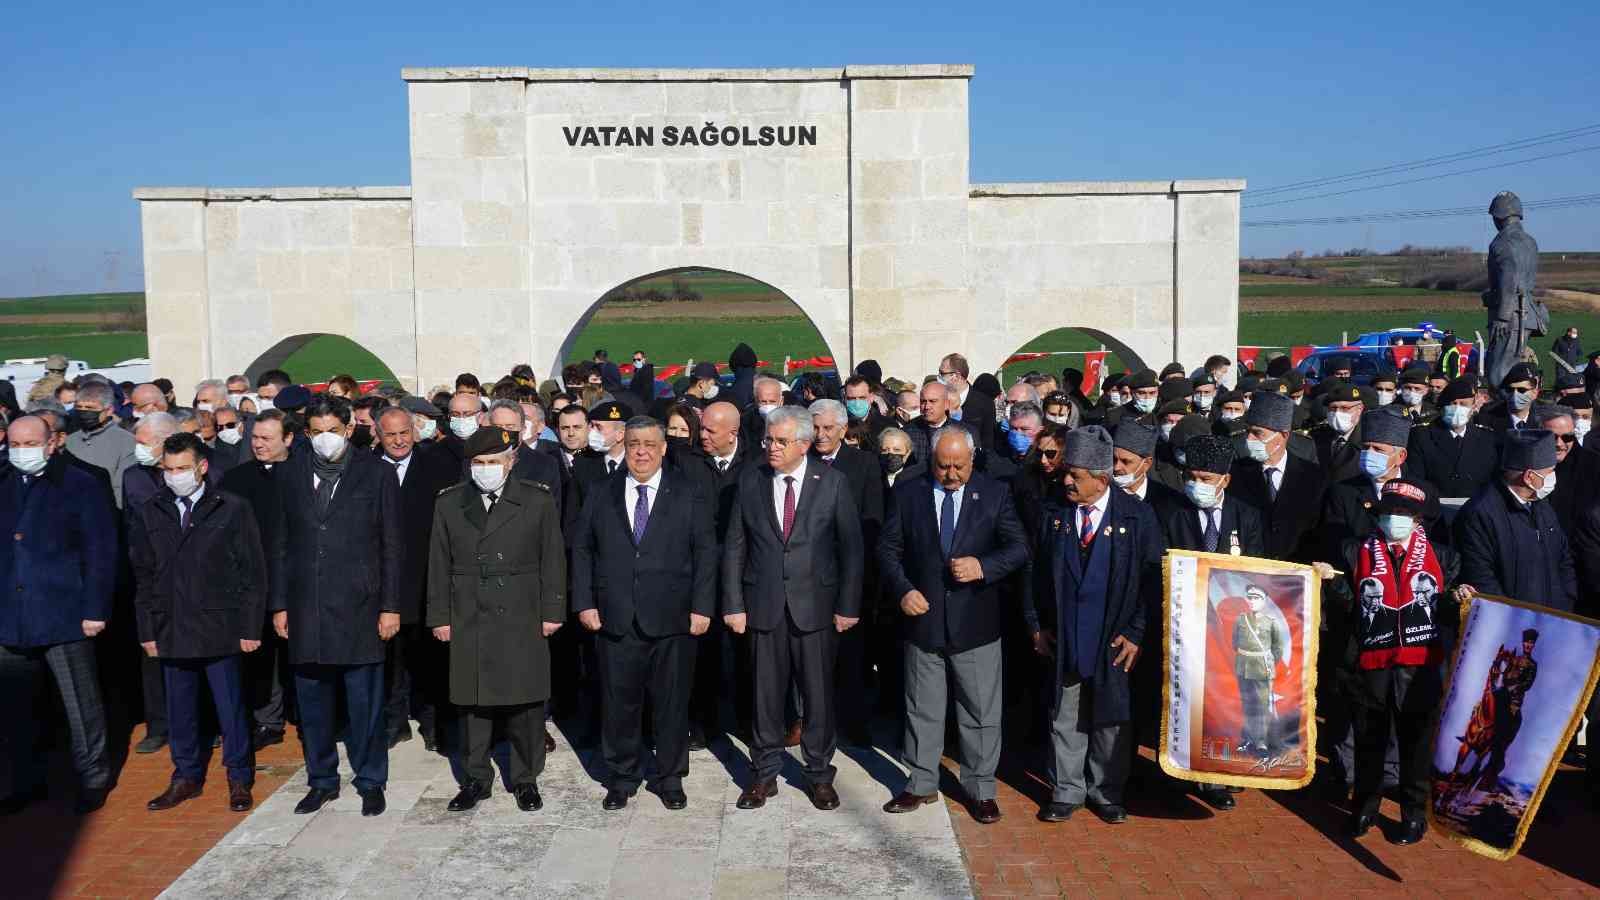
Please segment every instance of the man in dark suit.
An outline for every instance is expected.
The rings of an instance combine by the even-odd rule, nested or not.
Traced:
[[[911,772],[907,786],[883,807],[887,813],[904,813],[937,800],[947,701],[947,682],[954,683],[959,710],[961,780],[972,816],[986,825],[1000,820],[994,780],[1001,746],[1002,629],[1008,617],[1002,603],[1001,584],[1028,561],[1027,537],[1012,505],[1010,493],[1001,483],[973,471],[976,448],[966,430],[946,429],[935,435],[933,466],[927,477],[900,483],[893,492],[878,558],[888,594],[898,600],[903,618],[906,722],[903,758]]]
[[[1470,497],[1497,475],[1500,452],[1498,434],[1472,421],[1477,380],[1472,376],[1465,376],[1448,383],[1439,396],[1439,414],[1431,423],[1413,428],[1409,435],[1404,475],[1407,479],[1427,481],[1436,487],[1441,497],[1460,498]]]
[[[968,360],[959,353],[952,353],[939,360],[938,380],[952,393],[952,410],[959,410],[959,415],[951,414],[973,433],[980,448],[986,450],[990,447],[996,420],[995,397],[972,387]],[[932,456],[922,456],[926,460]]]
[[[1313,562],[1318,548],[1308,546],[1310,537],[1320,519],[1326,487],[1325,476],[1319,467],[1291,453],[1288,448],[1296,406],[1286,394],[1258,391],[1244,417],[1247,426],[1246,445],[1250,458],[1234,461],[1230,472],[1229,491],[1232,496],[1261,512],[1266,558],[1300,562]]]
[[[272,622],[279,636],[288,641],[310,789],[295,811],[308,815],[340,795],[336,744],[338,692],[342,686],[348,715],[344,738],[364,816],[384,812],[388,764],[384,714],[384,645],[400,628],[401,581],[405,546],[399,486],[389,466],[350,445],[352,408],[344,399],[318,396],[305,407],[306,434],[313,452],[293,457],[276,479],[280,499],[269,558]]]
[[[1330,485],[1360,474],[1358,462],[1359,450],[1363,442],[1362,421],[1367,410],[1375,411],[1375,396],[1370,388],[1363,388],[1341,380],[1320,383],[1320,400],[1326,409],[1325,420],[1310,429],[1309,435],[1316,444],[1318,458]]]
[[[1494,594],[1562,611],[1572,611],[1577,601],[1576,570],[1567,537],[1548,501],[1558,483],[1556,442],[1551,431],[1529,428],[1508,432],[1502,449],[1501,476],[1482,489],[1460,510],[1454,521],[1454,547],[1461,557],[1460,583],[1480,592]]]
[[[249,460],[249,446],[243,439],[243,424],[238,411],[225,404],[212,411],[215,433],[214,443],[209,447],[209,464],[218,468],[223,476],[234,467]]]
[[[667,809],[683,809],[688,802],[681,783],[688,771],[689,703],[696,649],[692,638],[706,634],[715,611],[716,551],[713,500],[687,473],[664,465],[667,445],[664,427],[651,417],[635,417],[627,423],[625,434],[627,468],[590,493],[573,540],[573,606],[584,628],[595,633],[602,692],[602,752],[610,772],[604,809],[622,809],[644,779],[642,717],[647,699],[652,713],[658,793]]]
[[[791,681],[798,681],[807,717],[801,739],[810,800],[820,810],[838,808],[831,758],[835,749],[833,685],[838,635],[856,625],[860,617],[863,556],[860,515],[850,495],[848,479],[841,473],[807,458],[815,437],[812,416],[802,407],[778,407],[766,417],[766,466],[748,467],[740,476],[736,506],[727,531],[722,562],[723,611],[726,624],[736,635],[751,631],[754,700],[753,781],[736,802],[743,809],[758,808],[775,795],[784,752],[785,700]]]
[[[446,700],[446,653],[440,643],[431,639],[423,625],[428,557],[435,501],[439,493],[460,480],[447,452],[417,444],[412,414],[401,407],[390,407],[380,413],[375,423],[379,442],[377,455],[394,474],[399,487],[405,548],[400,599],[400,629],[386,645],[386,738],[390,747],[412,738],[410,719],[415,716],[426,748],[432,751],[438,738],[437,717]]]
[[[1183,478],[1184,491],[1182,497],[1156,509],[1168,549],[1262,557],[1265,553],[1261,513],[1228,491],[1234,455],[1230,438],[1210,434],[1190,438],[1182,447],[1184,457]],[[1227,788],[1221,785],[1200,782],[1193,786],[1198,797],[1217,810],[1232,810],[1236,804]],[[1145,664],[1155,666],[1160,672],[1162,656],[1159,643],[1146,654]]]
[[[1575,428],[1575,413],[1569,406],[1543,405],[1536,411],[1539,426],[1553,434],[1557,451],[1556,486],[1548,501],[1563,531],[1570,536],[1575,530],[1578,519],[1585,510],[1595,505],[1600,493],[1600,454],[1579,444]]]
[[[280,495],[276,480],[289,456],[294,433],[286,430],[286,413],[272,408],[257,416],[249,441],[249,460],[235,467],[224,476],[220,489],[244,499],[252,509],[264,551],[270,551],[273,541]],[[292,701],[288,672],[287,643],[276,634],[265,614],[259,624],[262,646],[245,658],[247,697],[254,711],[253,746],[257,750],[283,741],[288,706]]]
[[[1113,439],[1102,427],[1087,426],[1068,433],[1063,451],[1067,505],[1047,508],[1048,523],[1032,561],[1024,613],[1037,653],[1054,658],[1052,715],[1051,798],[1037,815],[1044,822],[1066,821],[1086,801],[1098,817],[1111,824],[1127,820],[1122,798],[1131,760],[1131,688],[1129,678],[1145,640],[1147,614],[1161,605],[1161,560],[1164,548],[1160,525],[1151,507],[1112,487]]]
[[[922,386],[919,396],[920,417],[906,424],[905,429],[912,442],[912,459],[925,465],[931,461],[931,437],[934,432],[950,424],[966,429],[974,435],[975,442],[980,450],[985,446],[969,423],[953,419],[952,412],[955,408],[955,393],[947,386],[938,382],[930,382]]]
[[[1166,484],[1152,477],[1159,440],[1158,430],[1133,418],[1126,418],[1114,428],[1113,484],[1120,490],[1155,507],[1181,500],[1181,495]]]
[[[111,776],[106,750],[106,717],[100,691],[93,638],[103,632],[110,617],[116,573],[117,531],[115,512],[100,482],[57,457],[49,426],[37,416],[20,416],[7,427],[7,466],[0,466],[0,530],[11,536],[0,547],[0,671],[0,720],[8,731],[3,764],[9,765],[11,794],[0,801],[0,812],[13,813],[44,797],[48,756],[37,746],[40,721],[34,703],[40,678],[47,670],[57,686],[69,728],[74,768],[80,781],[76,810],[84,814],[102,806]]]
[[[165,678],[168,723],[174,772],[167,789],[146,804],[151,811],[167,810],[202,793],[214,736],[203,708],[202,689],[206,684],[222,735],[230,811],[242,812],[251,808],[254,764],[250,709],[246,702],[241,654],[258,650],[266,596],[266,566],[254,514],[245,499],[206,486],[204,443],[194,434],[178,433],[165,440],[161,466],[164,490],[130,511],[129,553],[137,584],[136,605],[139,639],[148,658],[158,659]]]
[[[607,401],[594,407],[589,413],[589,453],[580,453],[573,458],[572,474],[580,506],[587,502],[589,492],[625,467],[625,449],[623,441],[626,423],[632,416],[632,408],[617,401]]]
[[[869,454],[843,443],[849,420],[847,408],[838,400],[818,399],[807,407],[813,418],[815,437],[811,452],[812,458],[843,473],[848,480],[851,496],[860,515],[864,548],[876,547],[884,516],[884,494],[877,461]],[[870,632],[877,625],[870,616],[870,604],[864,610],[863,623],[839,636],[835,694],[839,733],[846,745],[867,746],[871,744],[869,690],[870,678],[866,650]],[[875,598],[879,595],[876,559],[864,552],[863,597]]]
[[[462,446],[471,467],[470,481],[453,486],[439,497],[431,530],[426,621],[436,639],[449,643],[449,698],[464,722],[460,790],[447,806],[451,812],[467,811],[489,796],[493,775],[490,753],[495,729],[502,728],[511,751],[505,773],[520,809],[528,813],[543,808],[536,777],[543,771],[548,742],[541,737],[551,685],[548,639],[561,628],[566,616],[566,559],[555,502],[546,485],[509,477],[519,439],[503,429],[488,427],[475,432]]]
[[[697,641],[698,648],[690,706],[692,750],[697,740],[725,730],[751,734],[752,707],[751,682],[747,638],[732,634],[720,620],[714,620],[707,634]],[[759,463],[760,449],[741,438],[741,414],[735,403],[720,400],[707,404],[701,417],[701,459],[711,476],[714,531],[719,561],[725,538],[735,507],[738,481],[744,467]],[[736,720],[724,728],[718,709],[725,698],[730,704]],[[720,563],[716,575],[720,585]]]

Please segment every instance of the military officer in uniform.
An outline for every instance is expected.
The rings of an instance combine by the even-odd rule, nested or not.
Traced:
[[[1538,244],[1523,228],[1523,210],[1519,197],[1506,190],[1494,196],[1489,211],[1499,235],[1490,244],[1487,263],[1489,287],[1481,296],[1488,313],[1485,374],[1490,384],[1498,384],[1518,361],[1529,336],[1543,336],[1548,331],[1549,311],[1534,295],[1538,258]]]
[[[1413,427],[1410,433],[1404,472],[1406,478],[1429,482],[1437,488],[1440,497],[1462,498],[1471,497],[1498,472],[1500,449],[1497,433],[1472,421],[1476,380],[1473,376],[1465,376],[1449,383],[1439,395],[1439,412],[1436,420]]]
[[[1237,749],[1240,754],[1254,754],[1264,760],[1271,755],[1272,713],[1271,688],[1277,661],[1283,658],[1285,637],[1276,626],[1276,620],[1265,611],[1269,600],[1266,590],[1251,584],[1244,592],[1250,609],[1236,617],[1233,630],[1234,666],[1244,718],[1240,742]]]
[[[442,491],[436,501],[430,546],[426,622],[437,639],[450,643],[449,701],[461,710],[465,740],[461,790],[449,804],[450,811],[467,811],[489,795],[493,774],[489,755],[496,723],[502,723],[510,746],[509,777],[520,809],[531,812],[543,807],[536,780],[542,771],[546,752],[543,730],[551,680],[548,641],[566,619],[566,558],[556,501],[545,484],[510,477],[519,441],[502,428],[481,428],[464,441],[464,455],[470,465],[470,480]]]
[[[1363,442],[1362,429],[1362,417],[1367,410],[1375,408],[1375,393],[1369,388],[1363,388],[1342,380],[1318,384],[1322,389],[1321,400],[1326,412],[1324,421],[1309,430],[1308,435],[1316,444],[1318,458],[1329,483],[1334,484],[1359,474],[1359,451]]]
[[[1427,366],[1414,366],[1408,368],[1400,374],[1398,396],[1393,406],[1415,425],[1431,423],[1438,415],[1435,405],[1429,398],[1429,387],[1430,372]]]
[[[45,365],[45,374],[32,385],[27,396],[27,403],[30,408],[37,402],[54,399],[54,392],[65,380],[65,372],[68,367],[68,361],[63,354],[52,354],[47,359]]]

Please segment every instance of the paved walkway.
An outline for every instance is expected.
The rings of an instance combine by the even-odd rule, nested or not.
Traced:
[[[594,778],[595,755],[576,755],[563,739],[540,780],[544,810],[524,814],[499,784],[488,802],[467,813],[449,813],[445,806],[458,788],[445,759],[423,750],[419,740],[400,745],[392,754],[387,814],[363,820],[357,794],[347,786],[340,799],[313,816],[295,816],[291,810],[307,788],[303,770],[295,775],[162,894],[174,898],[303,898],[620,897],[965,897],[973,893],[946,809],[938,803],[904,816],[886,816],[879,807],[904,780],[904,772],[880,751],[850,751],[838,755],[840,810],[819,813],[798,789],[799,762],[786,768],[780,795],[759,811],[736,810],[737,788],[729,774],[744,780],[748,762],[742,747],[725,742],[691,757],[687,810],[668,812],[654,795],[643,791],[620,813],[600,809],[604,789]]]

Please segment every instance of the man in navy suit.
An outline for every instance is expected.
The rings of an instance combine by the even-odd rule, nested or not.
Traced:
[[[973,469],[976,446],[969,430],[948,427],[932,435],[933,461],[926,476],[895,485],[878,553],[880,568],[890,597],[897,598],[903,618],[906,721],[904,759],[911,772],[907,787],[883,807],[887,813],[904,813],[937,800],[948,682],[956,689],[960,742],[961,780],[975,820],[988,825],[1001,819],[994,782],[1001,746],[1002,673],[1001,634],[1005,619],[1000,584],[1028,562],[1027,539],[1006,487]]]
[[[664,425],[645,415],[628,420],[624,436],[626,467],[589,492],[572,543],[573,607],[585,629],[597,633],[596,648],[602,694],[602,754],[611,773],[603,808],[621,810],[643,781],[641,720],[647,697],[652,711],[659,794],[666,809],[681,810],[688,804],[681,782],[688,772],[689,704],[697,644],[690,637],[706,634],[716,605],[717,548],[714,527],[714,502],[685,471],[663,466],[667,446]]]
[[[1028,585],[1032,603],[1024,603],[1024,616],[1032,632],[1035,651],[1055,659],[1051,765],[1052,797],[1037,815],[1044,822],[1066,821],[1084,802],[1107,823],[1121,823],[1128,817],[1122,803],[1130,762],[1131,673],[1145,641],[1147,612],[1160,608],[1164,544],[1157,516],[1145,502],[1112,487],[1113,439],[1101,426],[1089,426],[1069,432],[1063,449],[1067,506],[1048,506]]]

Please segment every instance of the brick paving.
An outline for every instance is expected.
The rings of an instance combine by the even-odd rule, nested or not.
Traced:
[[[226,777],[220,762],[220,750],[214,753],[204,795],[167,812],[151,813],[144,804],[165,789],[173,771],[168,751],[145,755],[132,754],[131,745],[144,735],[140,727],[130,737],[126,760],[103,809],[83,818],[72,814],[74,776],[64,764],[56,765],[50,775],[50,799],[14,816],[0,818],[1,896],[18,900],[49,897],[154,898],[246,816],[228,811]],[[284,743],[267,748],[257,756],[258,771],[254,795],[258,804],[292,776],[301,764],[299,743],[291,729]]]
[[[1009,756],[1002,765],[998,800],[1006,817],[994,826],[979,826],[954,797],[946,800],[978,897],[1170,895],[1201,897],[1270,895],[1292,897],[1339,895],[1436,896],[1595,896],[1600,890],[1600,818],[1580,800],[1581,772],[1567,769],[1558,775],[1519,856],[1504,864],[1479,857],[1433,833],[1411,847],[1393,847],[1376,829],[1357,842],[1342,836],[1348,807],[1323,800],[1314,787],[1294,792],[1249,791],[1236,795],[1237,809],[1218,813],[1192,799],[1176,803],[1151,802],[1130,791],[1128,823],[1111,827],[1083,809],[1065,824],[1043,824],[1034,815],[1050,793],[1042,767]],[[1386,800],[1381,813],[1391,824],[1398,819],[1398,806]],[[1135,773],[1156,772],[1147,755]],[[946,779],[948,789],[957,791],[953,776]]]

